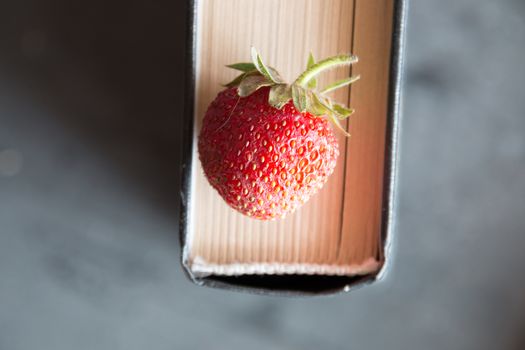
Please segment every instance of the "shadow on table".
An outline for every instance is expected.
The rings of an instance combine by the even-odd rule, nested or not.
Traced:
[[[27,90],[29,99],[46,110],[46,114],[57,118],[66,131],[73,133],[74,138],[104,158],[131,191],[136,191],[165,211],[167,215],[177,220],[179,203],[179,176],[182,136],[184,66],[187,1],[134,1],[110,2],[99,0],[87,2],[74,2],[62,0],[51,3],[34,0],[27,2],[11,2],[0,17],[0,39],[0,49],[3,53],[0,63],[8,74],[7,80]]]

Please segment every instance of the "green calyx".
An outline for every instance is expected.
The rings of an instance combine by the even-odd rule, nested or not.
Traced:
[[[333,102],[325,95],[335,90],[349,85],[358,80],[360,76],[354,76],[337,81],[320,90],[317,89],[317,76],[321,73],[333,68],[350,65],[357,62],[358,58],[352,55],[338,55],[316,62],[311,53],[308,58],[306,70],[290,85],[286,84],[275,69],[265,65],[256,49],[252,47],[251,52],[252,63],[238,63],[226,66],[242,72],[239,76],[224,86],[229,87],[237,87],[239,96],[245,97],[250,95],[260,88],[270,86],[269,104],[275,108],[282,109],[291,99],[298,112],[308,112],[315,116],[327,116],[345,135],[350,136],[339,122],[349,117],[355,110]]]

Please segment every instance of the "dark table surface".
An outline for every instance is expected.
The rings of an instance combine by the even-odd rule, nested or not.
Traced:
[[[265,349],[525,349],[525,97],[525,64],[525,5],[524,1],[412,1],[409,17],[404,115],[401,148],[398,230],[391,270],[383,281],[346,295],[308,299],[265,297],[199,288],[186,281],[178,261],[178,196],[183,65],[184,12],[176,1],[79,2],[26,0],[1,2],[0,9],[0,350],[59,349]]]

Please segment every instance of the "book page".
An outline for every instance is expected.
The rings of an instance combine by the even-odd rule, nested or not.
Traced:
[[[334,100],[347,104],[356,109],[356,113],[344,124],[352,135],[349,139],[337,131],[340,153],[336,169],[324,187],[303,206],[285,218],[271,221],[261,221],[244,216],[230,208],[205,179],[195,146],[193,156],[191,228],[188,255],[189,264],[195,273],[210,274],[283,273],[315,273],[349,275],[367,273],[378,268],[381,256],[380,247],[381,211],[390,37],[393,7],[391,1],[311,0],[200,0],[197,23],[198,28],[196,82],[195,139],[208,105],[222,88],[220,84],[230,81],[237,73],[223,66],[236,62],[250,61],[250,46],[256,47],[268,64],[278,69],[287,82],[291,82],[304,70],[310,50],[318,60],[341,53],[353,53],[359,56],[360,62],[352,67],[333,70],[322,75],[319,80],[319,86],[359,73],[363,77],[350,88],[340,89],[333,94]]]

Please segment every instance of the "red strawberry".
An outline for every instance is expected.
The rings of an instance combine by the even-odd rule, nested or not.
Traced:
[[[227,86],[208,107],[199,137],[198,149],[201,162],[208,181],[231,207],[246,215],[265,220],[284,216],[305,202],[324,185],[334,170],[339,152],[336,138],[325,116],[329,117],[339,126],[338,120],[351,114],[352,110],[332,102],[323,94],[349,84],[360,77],[353,77],[337,82],[320,92],[315,91],[316,83],[314,77],[324,70],[338,65],[351,64],[357,61],[355,56],[338,55],[315,64],[311,55],[307,69],[291,86],[284,84],[276,71],[264,65],[259,55],[252,49],[253,63],[242,63],[228,66],[244,72]]]

